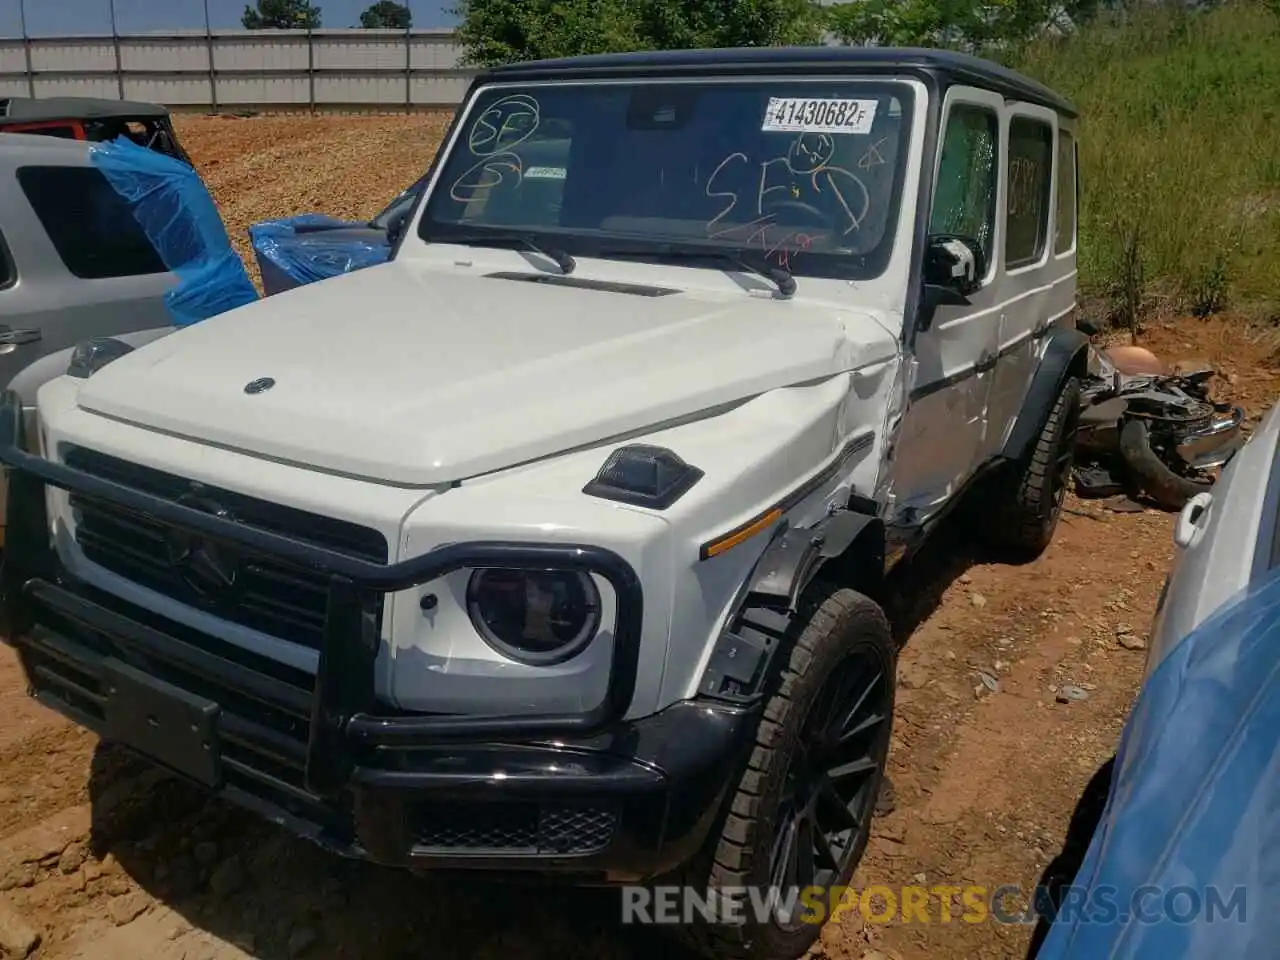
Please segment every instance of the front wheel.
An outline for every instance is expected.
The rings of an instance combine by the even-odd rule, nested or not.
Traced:
[[[889,745],[895,686],[896,650],[885,615],[877,603],[850,589],[824,587],[809,601],[776,690],[765,707],[749,764],[738,783],[719,831],[710,838],[704,856],[689,878],[699,897],[714,891],[755,891],[733,923],[694,916],[694,924],[679,929],[680,938],[709,960],[788,960],[801,955],[815,942],[841,888],[847,885],[866,846]]]

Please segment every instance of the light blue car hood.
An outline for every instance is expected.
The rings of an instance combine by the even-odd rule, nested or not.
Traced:
[[[1280,897],[1280,575],[1279,571],[1242,592],[1180,642],[1149,677],[1121,737],[1107,809],[1073,885],[1089,891],[1084,908],[1065,910],[1052,926],[1036,960],[1187,960],[1272,958],[1280,951],[1280,912],[1273,907]],[[1135,903],[1149,920],[1125,917]]]

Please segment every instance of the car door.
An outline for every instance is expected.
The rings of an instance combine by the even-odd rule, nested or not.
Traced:
[[[927,329],[915,330],[908,373],[909,394],[893,466],[896,509],[911,509],[921,520],[946,503],[981,462],[985,436],[986,408],[999,333],[1000,291],[997,250],[1002,224],[996,214],[1001,205],[1000,134],[1003,99],[994,93],[967,87],[951,87],[945,98],[929,234],[959,234],[978,240],[987,263],[981,287],[969,296],[965,305],[938,307]]]
[[[1021,411],[1038,358],[1038,344],[1051,323],[1063,318],[1074,303],[1074,258],[1063,259],[1053,240],[1054,222],[1055,172],[1062,159],[1058,156],[1058,118],[1052,110],[1015,101],[1006,106],[1002,137],[1001,170],[1005,200],[1003,237],[999,245],[999,313],[997,359],[988,396],[984,459],[999,454]]]
[[[0,140],[0,234],[4,239],[5,282],[0,288],[0,383],[8,384],[16,373],[43,356],[66,349],[84,339],[168,326],[171,322],[163,297],[178,279],[167,270],[126,204],[90,162],[84,144],[41,138],[45,145],[32,145],[36,138],[16,137]]]

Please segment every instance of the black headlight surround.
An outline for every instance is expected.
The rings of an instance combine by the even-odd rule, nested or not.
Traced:
[[[598,635],[602,618],[602,604],[599,590],[591,576],[584,572],[561,570],[524,570],[492,567],[473,570],[468,580],[466,591],[467,612],[474,627],[489,646],[509,659],[530,666],[552,666],[568,661],[583,652]],[[531,579],[542,580],[545,586],[559,585],[561,597],[557,607],[563,616],[565,606],[576,606],[581,619],[570,636],[554,646],[542,649],[528,645],[529,641],[513,635],[511,616],[515,614],[521,598],[527,598],[527,582]],[[511,591],[511,601],[499,606],[500,594],[484,594],[495,587]]]

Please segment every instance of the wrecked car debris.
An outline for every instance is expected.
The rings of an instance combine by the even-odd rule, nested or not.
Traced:
[[[1108,497],[1124,493],[1141,493],[1166,510],[1179,510],[1191,497],[1211,487],[1218,468],[1225,464],[1242,442],[1243,409],[1209,399],[1208,384],[1215,372],[1205,365],[1189,368],[1180,367],[1171,373],[1125,372],[1121,370],[1169,370],[1148,351],[1142,353],[1090,350],[1090,370],[1081,390],[1082,408],[1077,437],[1076,491],[1083,497]]]

